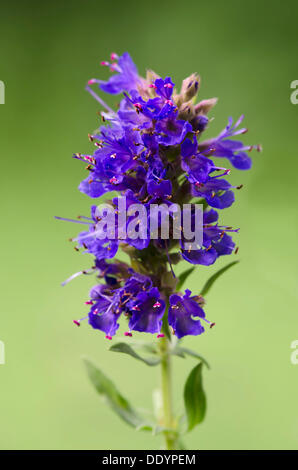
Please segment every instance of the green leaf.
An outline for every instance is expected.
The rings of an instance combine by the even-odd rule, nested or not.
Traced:
[[[193,268],[190,268],[185,271],[179,276],[179,280],[177,284],[176,289],[178,291],[180,291],[184,283],[191,273],[194,271],[195,267],[191,267]]]
[[[240,261],[236,260],[228,264],[224,267],[222,268],[210,277],[205,284],[201,292],[201,295],[204,296],[207,294],[214,283],[223,273],[239,262]]]
[[[101,370],[96,367],[86,358],[84,358],[84,362],[86,367],[89,378],[94,386],[97,392],[101,395],[106,398],[108,404],[115,413],[127,423],[133,427],[137,428],[141,428],[145,426],[144,420],[129,403],[119,392],[114,384],[109,378],[105,376]],[[149,426],[150,430],[153,428]]]
[[[194,351],[190,349],[178,346],[177,346],[172,350],[171,354],[173,354],[183,358],[185,357],[185,354],[193,357],[199,360],[206,365],[207,368],[210,369],[210,366],[206,359],[202,356]]]
[[[185,384],[184,393],[184,400],[187,418],[188,426],[188,431],[192,430],[196,425],[203,421],[206,411],[206,397],[202,385],[202,368],[204,364],[200,363],[193,369],[189,375]]]
[[[144,358],[134,351],[134,349],[128,344],[123,342],[112,345],[110,348],[110,351],[123,353],[131,356],[138,360],[142,361],[143,362],[149,366],[154,366],[159,364],[161,359],[157,358]]]
[[[158,349],[156,343],[146,341],[136,340],[135,340],[131,338],[129,340],[129,345],[138,350],[142,350],[147,353],[150,353],[154,355],[158,354]]]

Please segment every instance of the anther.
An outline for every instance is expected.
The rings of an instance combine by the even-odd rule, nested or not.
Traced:
[[[157,301],[156,303],[155,301],[155,305],[154,303],[153,308],[157,308],[161,306],[161,303]]]
[[[166,336],[162,333],[159,333],[157,336],[158,340],[160,338],[162,338]]]
[[[79,327],[80,327],[80,321],[78,320],[73,320],[73,323]]]
[[[112,52],[110,56],[111,60],[112,61],[117,61],[119,57],[116,53],[113,52],[113,54]]]
[[[137,111],[142,111],[142,107],[140,103],[135,103],[134,106],[135,107]]]
[[[215,325],[215,323],[211,323],[210,325],[210,329],[214,327]]]
[[[106,334],[105,339],[112,340],[112,337],[108,335],[107,336]]]
[[[124,336],[132,337],[132,333],[127,331],[125,333],[124,331]]]

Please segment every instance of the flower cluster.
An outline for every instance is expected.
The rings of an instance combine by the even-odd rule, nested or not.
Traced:
[[[75,158],[87,164],[88,175],[79,186],[80,191],[92,198],[97,198],[112,191],[118,191],[126,200],[127,205],[138,203],[148,208],[153,204],[165,204],[202,203],[204,208],[203,219],[203,244],[190,250],[185,248],[185,238],[182,232],[180,240],[151,239],[149,232],[140,239],[127,237],[123,239],[98,237],[96,226],[98,219],[95,204],[91,209],[91,217],[85,217],[78,221],[89,227],[76,238],[78,246],[95,257],[95,263],[91,270],[83,273],[96,272],[98,278],[104,280],[104,284],[99,284],[90,291],[88,320],[91,326],[104,332],[107,339],[111,339],[119,327],[120,316],[124,315],[128,321],[127,337],[134,331],[156,333],[161,336],[167,301],[169,305],[167,320],[174,334],[179,338],[188,335],[198,335],[205,331],[201,321],[207,322],[203,308],[204,300],[201,296],[192,296],[188,289],[184,294],[174,291],[177,281],[172,266],[183,259],[192,264],[212,265],[219,256],[230,254],[236,249],[230,233],[237,230],[218,224],[218,211],[231,206],[235,200],[234,189],[227,178],[231,170],[219,165],[214,158],[225,158],[234,169],[245,170],[251,168],[251,160],[247,153],[258,146],[247,146],[232,137],[245,133],[247,129],[240,127],[243,116],[234,124],[230,117],[226,128],[216,137],[204,141],[202,137],[209,122],[208,113],[217,102],[215,98],[195,102],[200,86],[200,79],[195,73],[183,81],[180,92],[176,91],[175,85],[170,77],[161,78],[149,70],[145,79],[140,76],[128,52],[119,57],[113,53],[110,62],[101,62],[114,73],[107,81],[90,79],[86,88],[105,109],[100,115],[105,124],[88,138],[97,147],[92,155],[76,154]],[[111,94],[123,94],[117,112],[110,108],[92,88],[96,84],[101,91]],[[113,259],[120,247],[130,256],[131,265]],[[118,202],[114,199],[112,203],[116,207]]]

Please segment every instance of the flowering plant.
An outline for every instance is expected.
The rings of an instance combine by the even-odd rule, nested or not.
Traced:
[[[112,53],[110,62],[101,62],[114,73],[107,81],[90,79],[86,88],[103,108],[100,114],[105,124],[88,138],[97,147],[92,155],[78,153],[73,157],[87,164],[88,176],[80,183],[79,190],[95,200],[107,193],[116,191],[119,196],[109,200],[109,208],[92,205],[90,217],[82,216],[73,222],[84,224],[87,228],[74,239],[78,245],[74,248],[91,254],[94,258],[93,266],[88,270],[74,274],[64,284],[80,274],[95,274],[99,282],[91,289],[87,304],[90,308],[86,317],[73,321],[78,327],[85,318],[91,327],[102,332],[107,340],[113,340],[122,321],[126,324],[125,340],[112,345],[111,350],[127,354],[149,366],[161,365],[161,393],[155,394],[156,414],[152,421],[143,418],[119,392],[111,380],[87,359],[86,364],[89,376],[99,394],[104,395],[112,409],[126,422],[137,429],[164,435],[166,449],[182,449],[181,435],[192,429],[204,419],[206,408],[206,399],[202,384],[202,369],[209,363],[196,352],[181,346],[181,338],[190,335],[202,335],[207,327],[215,326],[205,316],[205,297],[218,277],[238,261],[233,261],[217,272],[194,295],[188,288],[183,292],[182,287],[197,265],[210,266],[221,256],[237,253],[231,233],[239,230],[218,224],[219,211],[234,204],[234,188],[226,178],[231,170],[215,163],[214,158],[225,158],[234,169],[247,170],[252,166],[248,151],[259,146],[247,146],[232,137],[245,133],[246,129],[240,127],[243,116],[234,124],[230,117],[226,127],[217,137],[205,140],[201,137],[209,123],[207,115],[217,102],[215,98],[195,102],[201,83],[196,73],[184,80],[179,93],[170,77],[162,79],[152,71],[147,72],[146,78],[141,77],[128,52],[120,56]],[[184,388],[185,417],[179,418],[173,414],[171,387],[171,360],[174,355],[182,357],[194,356],[199,364],[191,371]],[[93,89],[94,84],[102,91],[111,94],[124,94],[117,111],[112,110]],[[152,343],[132,339],[134,331],[156,335]],[[193,266],[185,270],[178,278],[175,274],[175,265],[184,260]],[[152,207],[161,206],[165,212],[158,210],[153,217],[154,230],[149,222]],[[120,247],[126,255],[126,262],[115,257]],[[169,230],[164,237],[165,224]]]

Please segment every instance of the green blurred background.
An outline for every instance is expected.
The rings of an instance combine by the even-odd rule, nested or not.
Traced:
[[[77,191],[78,182],[85,176],[82,164],[71,159],[73,151],[92,151],[86,135],[98,126],[97,105],[84,90],[85,81],[92,77],[105,77],[109,74],[98,65],[100,61],[108,58],[111,51],[130,52],[142,73],[150,67],[163,76],[170,74],[177,84],[194,70],[202,76],[201,98],[220,97],[212,115],[216,117],[210,126],[214,134],[224,127],[229,115],[236,118],[244,112],[249,132],[245,137],[247,143],[262,143],[263,154],[254,153],[254,168],[248,173],[233,171],[233,182],[245,185],[237,194],[237,203],[222,214],[224,222],[242,228],[238,237],[240,263],[219,280],[208,299],[207,317],[216,323],[216,327],[201,337],[185,339],[185,344],[207,357],[213,369],[205,372],[205,388],[208,398],[208,413],[205,422],[185,439],[188,449],[298,449],[298,366],[291,364],[291,342],[298,338],[297,281],[297,141],[298,107],[290,103],[290,82],[298,78],[297,51],[297,25],[298,5],[296,1],[164,1],[53,1],[49,2],[13,1],[0,3],[0,79],[6,83],[6,104],[0,107],[0,146],[2,170],[1,197],[2,213],[0,338],[6,345],[6,364],[0,366],[0,448],[8,449],[159,449],[160,439],[127,427],[100,400],[88,381],[80,358],[86,354],[114,378],[122,392],[139,407],[151,407],[151,390],[158,385],[159,371],[141,364],[126,356],[109,352],[103,335],[84,326],[76,329],[71,322],[87,310],[83,304],[93,280],[83,277],[63,288],[59,284],[73,272],[90,266],[91,258],[75,252],[67,239],[77,233],[77,226],[53,220],[54,215],[72,217],[89,211],[90,199]],[[175,363],[175,408],[179,410],[184,380],[196,360],[176,358]],[[199,267],[187,286],[197,292],[215,268]],[[236,258],[223,258],[217,264],[215,269]]]

